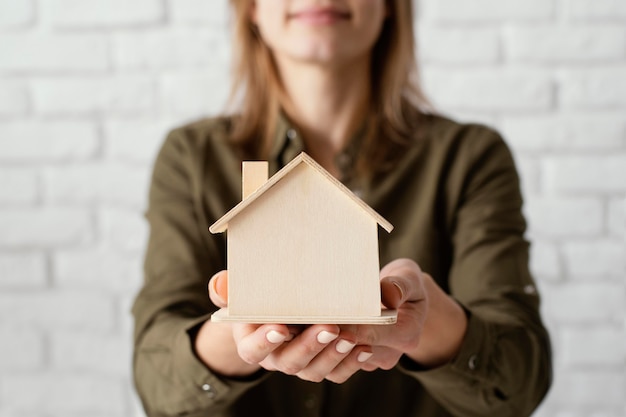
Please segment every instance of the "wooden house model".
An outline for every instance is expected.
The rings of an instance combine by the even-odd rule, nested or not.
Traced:
[[[213,234],[227,231],[228,291],[228,307],[215,313],[211,320],[257,323],[311,324],[316,323],[363,323],[384,324],[396,322],[396,311],[381,310],[378,245],[378,224],[389,233],[394,227],[324,169],[303,152],[268,180],[268,162],[243,162],[243,200],[209,228]]]

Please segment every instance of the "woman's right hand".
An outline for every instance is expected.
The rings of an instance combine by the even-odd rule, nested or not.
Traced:
[[[235,324],[227,323],[216,323],[208,319],[199,329],[193,342],[193,347],[197,357],[210,369],[217,374],[228,377],[244,377],[252,374],[261,369],[260,365],[249,363],[241,359],[238,353],[237,346],[233,337]],[[220,271],[211,278],[208,287],[210,299],[219,308],[227,307],[227,271]]]
[[[350,363],[356,372],[371,355],[371,348],[367,346],[356,346],[356,335],[341,330],[336,324],[317,324],[304,327],[279,324],[259,324],[233,323],[230,324],[234,353],[238,359],[231,359],[239,369],[252,373],[261,368],[272,371],[278,371],[290,375],[295,375],[305,380],[319,382],[328,377],[340,363]],[[213,303],[220,308],[227,307],[227,271],[220,271],[209,281],[209,296]],[[203,350],[204,336],[200,337],[206,324],[200,331],[196,340],[196,350]],[[205,363],[217,372],[224,373],[207,362],[212,360],[207,357]],[[210,327],[221,325],[225,323],[213,323]],[[248,365],[242,367],[242,362]],[[207,331],[206,336],[210,336]]]

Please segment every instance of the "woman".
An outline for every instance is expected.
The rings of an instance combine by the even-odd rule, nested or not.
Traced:
[[[135,301],[135,381],[149,416],[191,415],[346,416],[528,416],[544,396],[550,383],[551,367],[549,340],[538,313],[538,296],[528,270],[528,250],[517,174],[508,148],[494,131],[477,125],[463,125],[425,112],[426,102],[414,80],[412,13],[410,0],[247,0],[233,0],[237,31],[238,71],[234,80],[243,100],[238,116],[203,120],[172,131],[164,144],[155,165],[147,216],[151,227],[144,287]],[[241,160],[267,158],[274,173],[303,150],[353,190],[396,227],[393,233],[380,239],[382,302],[398,311],[398,323],[388,326],[318,324],[300,328],[277,324],[258,325],[213,323],[209,313],[227,304],[219,289],[226,285],[225,241],[204,231],[239,201]]]

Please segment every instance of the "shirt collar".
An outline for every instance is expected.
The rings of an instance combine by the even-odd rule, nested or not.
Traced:
[[[294,158],[300,153],[306,150],[305,146],[299,131],[281,110],[277,118],[275,133],[270,153],[270,168],[272,172],[276,172]],[[365,124],[353,135],[347,144],[344,150],[337,155],[336,159],[336,163],[342,175],[341,180],[346,180],[352,176],[355,162],[362,145],[367,130]]]

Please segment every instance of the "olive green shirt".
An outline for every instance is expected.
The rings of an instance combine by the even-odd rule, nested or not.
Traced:
[[[540,319],[538,294],[528,269],[528,253],[518,176],[511,154],[499,134],[483,126],[459,124],[439,116],[427,116],[421,121],[421,134],[408,139],[408,144],[390,171],[373,176],[368,182],[349,180],[360,143],[355,138],[337,160],[346,185],[396,227],[391,234],[380,233],[380,265],[402,257],[412,258],[467,310],[469,321],[463,345],[454,361],[435,369],[423,369],[405,357],[392,371],[359,372],[343,384],[306,382],[277,372],[262,371],[246,379],[235,380],[216,375],[199,361],[191,348],[194,332],[216,308],[207,296],[207,282],[216,271],[226,269],[226,235],[210,235],[206,229],[241,200],[241,159],[228,138],[231,118],[206,119],[171,131],[155,162],[147,213],[151,232],[145,260],[145,283],[132,308],[136,320],[134,366],[135,384],[148,416],[265,416],[288,417],[327,416],[391,417],[478,416],[528,416],[544,396],[551,382],[551,355],[548,335]],[[297,130],[283,117],[278,123],[270,159],[270,175],[276,172],[305,148]]]

